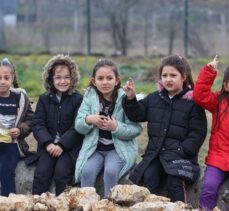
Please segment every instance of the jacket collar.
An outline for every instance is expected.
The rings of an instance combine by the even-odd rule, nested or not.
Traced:
[[[183,89],[180,93],[174,96],[176,98],[180,98],[188,100],[193,100],[193,91],[190,87],[186,87],[188,88]],[[164,87],[161,81],[160,80],[156,83],[156,87],[158,91],[160,96],[163,96],[167,98],[168,97],[168,93],[166,89]]]
[[[47,94],[54,102],[59,103],[60,103],[56,95],[58,95],[55,93],[57,92],[53,90],[48,93]],[[71,95],[67,92],[63,92],[65,93],[62,93],[61,100],[62,101],[69,95]]]

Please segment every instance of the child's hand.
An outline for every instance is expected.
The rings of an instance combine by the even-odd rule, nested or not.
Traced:
[[[9,134],[12,138],[16,138],[19,137],[20,133],[20,129],[18,128],[12,128],[9,130]]]
[[[46,146],[46,149],[49,154],[52,155],[53,151],[54,153],[55,148],[55,144],[51,143],[50,144]]]
[[[218,71],[218,69],[219,57],[220,56],[216,55],[213,60],[209,63],[207,65],[213,68],[217,71]]]
[[[123,88],[126,94],[127,98],[131,100],[132,99],[135,97],[135,86],[134,82],[132,78],[128,78],[130,79],[125,83],[127,84],[123,86]]]
[[[46,148],[46,149],[51,156],[54,157],[58,157],[62,154],[63,150],[61,147],[52,143],[50,143]]]
[[[115,117],[112,117],[108,116],[108,117],[104,119],[103,125],[102,129],[110,131],[115,131],[117,127],[117,121],[113,118]]]
[[[55,145],[55,148],[52,154],[50,154],[54,157],[59,157],[63,152],[63,150],[59,145]]]
[[[96,114],[94,115],[90,115],[86,116],[86,119],[85,120],[87,124],[91,124],[97,126],[99,128],[101,128],[103,125],[104,119],[108,118],[107,117],[103,115]]]

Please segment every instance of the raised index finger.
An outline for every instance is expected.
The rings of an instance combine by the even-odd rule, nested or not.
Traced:
[[[219,60],[219,56],[220,55],[216,54],[213,60],[213,61],[218,62]]]

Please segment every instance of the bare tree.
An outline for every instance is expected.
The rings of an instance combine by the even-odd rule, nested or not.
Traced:
[[[128,31],[129,13],[130,9],[137,3],[137,0],[124,0],[126,1],[120,0],[112,0],[114,1],[106,0],[98,0],[96,1],[95,1],[97,6],[100,7],[108,18],[110,24],[111,30],[111,34],[113,42],[117,51],[121,51],[122,56],[123,55],[127,55],[127,51],[130,43],[130,41],[128,38]]]
[[[38,13],[39,23],[41,31],[41,33],[44,45],[44,52],[49,52],[50,50],[50,41],[52,26],[52,17],[55,4],[55,0],[48,0],[50,1],[44,0],[39,0],[38,3]]]
[[[196,29],[193,28],[191,31],[189,38],[189,41],[190,45],[193,49],[194,53],[198,55],[198,54],[202,56],[209,56],[209,53],[210,51],[207,46],[202,39],[201,36]]]
[[[179,20],[182,20],[181,9],[180,2],[176,0],[171,0],[173,1],[169,1],[168,10],[169,15],[168,18],[168,44],[169,42],[168,49],[168,54],[173,54],[174,43],[176,38],[181,30],[182,28],[182,23],[184,23]]]
[[[149,55],[149,47],[151,42],[149,41],[154,41],[153,38],[156,38],[156,24],[155,20],[157,8],[158,9],[160,10],[160,6],[157,1],[147,0],[140,0],[142,1],[138,2],[137,9],[138,13],[143,14],[143,39],[144,55],[147,56]],[[151,30],[153,35],[151,37],[150,34]]]

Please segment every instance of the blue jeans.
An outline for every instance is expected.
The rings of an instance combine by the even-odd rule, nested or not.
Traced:
[[[216,205],[217,205],[218,191],[220,186],[223,182],[225,177],[228,173],[229,172],[225,172],[215,167],[209,166],[207,166],[205,173],[203,184],[201,191],[199,204],[200,206],[200,208],[202,208],[205,210],[213,210]]]
[[[17,146],[18,145],[14,143],[12,144],[4,143],[0,143],[0,171],[1,191],[1,195],[3,196],[7,196],[11,193],[15,193],[15,170],[20,157],[19,151]]]
[[[118,184],[119,178],[119,174],[122,168],[124,163],[123,162],[120,158],[115,150],[110,150],[112,151],[95,151],[92,155],[87,161],[83,168],[81,179],[81,187],[95,187],[96,179],[98,175],[104,167],[104,179],[103,177],[104,183],[104,195],[107,196],[110,191],[111,188]]]

